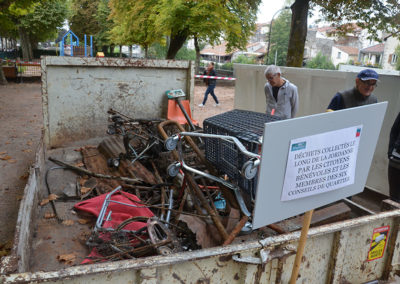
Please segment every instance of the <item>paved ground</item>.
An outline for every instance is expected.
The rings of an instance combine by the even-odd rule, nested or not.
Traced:
[[[40,139],[42,126],[43,125],[41,103],[41,87],[40,83],[24,83],[20,84],[10,83],[6,86],[0,86],[0,197],[0,257],[4,251],[3,244],[8,243],[13,239],[15,225],[19,207],[19,202],[22,196],[27,179],[28,169],[34,163],[35,153],[37,147]],[[204,108],[197,107],[202,101],[205,90],[205,86],[195,86],[195,105],[193,116],[202,126],[202,121],[207,117],[215,115],[219,113],[227,111],[233,108],[234,86],[230,87],[217,86],[215,92],[222,106],[214,107],[214,101],[210,95]]]
[[[19,207],[19,202],[23,194],[23,190],[27,180],[29,167],[34,163],[35,151],[41,135],[42,121],[41,92],[39,83],[27,83],[19,84],[11,83],[6,86],[0,86],[0,181],[0,245],[7,241],[12,240]]]

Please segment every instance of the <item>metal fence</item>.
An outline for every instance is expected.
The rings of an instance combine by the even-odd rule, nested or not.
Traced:
[[[3,71],[7,79],[13,79],[16,81],[22,82],[24,78],[32,78],[41,77],[40,59],[35,60],[31,61],[6,60],[0,60],[0,65],[3,69]]]

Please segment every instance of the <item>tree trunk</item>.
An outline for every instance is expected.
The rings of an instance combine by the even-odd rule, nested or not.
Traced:
[[[129,47],[129,57],[132,57],[132,44],[130,44]]]
[[[119,57],[122,58],[122,45],[119,45]]]
[[[287,66],[298,67],[302,67],[303,63],[304,49],[307,33],[307,20],[310,0],[296,0],[291,7],[292,13],[291,28],[289,42],[286,64]]]
[[[195,69],[195,74],[199,74],[200,60],[200,48],[199,46],[197,37],[195,35],[194,40],[194,42],[196,54]]]
[[[111,44],[110,47],[110,56],[113,57],[115,45],[113,44]]]
[[[148,45],[144,45],[145,55],[145,59],[148,59]]]
[[[0,64],[0,85],[6,85],[8,83],[6,79],[4,74],[3,69]]]
[[[132,58],[132,45],[129,45],[129,57]]]
[[[18,29],[21,43],[22,55],[24,61],[31,61],[33,58],[33,53],[31,43],[29,37],[29,35],[24,29],[20,28]]]
[[[174,59],[176,55],[179,50],[183,45],[185,42],[187,38],[187,32],[183,31],[181,31],[177,34],[171,35],[170,42],[170,44],[167,52],[166,59]]]

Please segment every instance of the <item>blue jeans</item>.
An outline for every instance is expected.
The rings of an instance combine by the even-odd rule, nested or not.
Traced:
[[[214,90],[216,86],[214,85],[209,85],[206,90],[202,104],[205,105],[206,102],[208,97],[208,94],[212,94],[211,95],[217,104],[219,104],[219,102],[214,92]]]

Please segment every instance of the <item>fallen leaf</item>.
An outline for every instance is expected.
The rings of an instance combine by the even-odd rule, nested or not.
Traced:
[[[49,203],[50,202],[49,199],[44,199],[40,202],[40,206],[43,206]]]
[[[0,151],[0,155],[3,155],[7,153],[7,151],[2,151],[1,153]]]
[[[12,247],[12,241],[8,241],[7,243],[1,244],[0,242],[0,258],[2,257],[10,254]]]
[[[218,244],[209,233],[209,228],[207,228],[207,223],[205,222],[201,219],[197,217],[184,215],[179,216],[179,220],[185,222],[190,230],[196,235],[196,240],[197,244],[201,246],[203,248],[207,248],[217,246]]]
[[[19,201],[23,199],[23,196],[18,196],[16,197],[17,201]]]
[[[65,262],[67,264],[71,264],[75,261],[76,257],[77,256],[73,253],[69,254],[58,255],[57,258],[60,262]]]
[[[88,180],[85,178],[80,178],[79,181],[79,185],[81,186]]]
[[[2,160],[8,160],[12,159],[12,157],[8,155],[6,155],[1,157],[0,158]]]
[[[74,164],[74,166],[79,167],[83,167],[84,166],[83,162],[79,162],[79,163]]]
[[[19,136],[15,135],[11,135],[10,138],[17,138]]]
[[[55,218],[55,214],[50,212],[46,212],[44,216],[45,219],[48,219]]]
[[[50,194],[48,197],[49,201],[55,200],[59,197],[55,194]]]
[[[86,224],[90,222],[90,220],[86,219],[78,219],[78,222],[81,224]]]
[[[33,141],[29,140],[29,142],[28,140],[26,144],[29,146],[31,146],[33,143]]]
[[[5,144],[11,144],[11,142],[10,141],[6,141]]]
[[[91,188],[82,186],[81,189],[81,194],[85,194],[91,191],[93,189]]]
[[[29,172],[26,172],[26,173],[20,176],[19,178],[22,180],[26,180],[29,176]]]
[[[21,151],[24,151],[22,152],[29,153],[33,151],[30,149],[25,149]]]
[[[64,220],[62,223],[63,225],[70,226],[74,224],[74,221],[72,220]]]
[[[18,161],[14,159],[10,159],[6,161],[9,163],[15,163]]]

